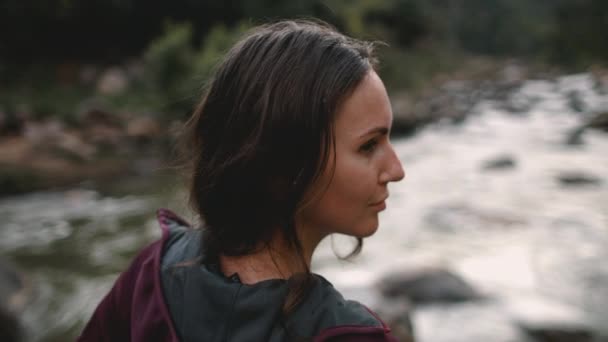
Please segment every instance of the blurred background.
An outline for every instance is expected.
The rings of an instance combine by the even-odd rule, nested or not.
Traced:
[[[377,0],[146,1],[0,0],[0,341],[69,341],[75,338],[100,300],[136,252],[161,235],[153,214],[158,207],[167,207],[190,219],[184,183],[175,162],[175,143],[180,127],[188,117],[218,59],[251,26],[281,18],[319,17],[354,37],[385,42],[377,47],[381,63],[379,72],[387,86],[394,110],[393,142],[406,170],[406,180],[391,187],[391,197],[377,234],[367,240],[363,254],[351,262],[338,262],[333,251],[348,251],[350,240],[339,237],[323,242],[312,266],[348,296],[377,309],[404,341],[410,338],[423,342],[458,341],[608,341],[608,1],[602,0]]]

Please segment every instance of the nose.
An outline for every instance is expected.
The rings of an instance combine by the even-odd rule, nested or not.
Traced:
[[[397,182],[401,180],[405,177],[405,173],[401,163],[393,147],[389,143],[387,156],[384,168],[381,172],[379,178],[379,182],[382,184],[386,184],[390,182]]]

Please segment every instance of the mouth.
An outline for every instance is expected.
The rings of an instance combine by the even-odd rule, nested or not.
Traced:
[[[385,202],[388,197],[389,196],[385,196],[382,200],[375,202],[371,203],[369,206],[379,211],[383,210],[386,208],[386,204]]]

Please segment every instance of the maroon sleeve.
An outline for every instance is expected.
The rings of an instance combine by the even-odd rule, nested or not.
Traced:
[[[153,243],[141,251],[126,271],[120,275],[113,287],[97,307],[90,320],[77,340],[79,342],[89,341],[102,342],[141,341],[178,341],[164,302],[158,278],[159,259],[164,239]]]
[[[399,342],[391,333],[390,329],[379,317],[375,312],[367,307],[364,308],[381,323],[381,326],[365,326],[355,325],[337,326],[323,330],[319,335],[315,337],[314,342]]]
[[[397,342],[397,339],[390,333],[390,329],[386,326],[382,327],[347,326],[339,326],[323,330],[314,340],[314,342],[391,342]]]
[[[152,253],[158,242],[156,242],[144,249],[140,253],[133,261],[129,268],[119,276],[110,292],[105,296],[96,309],[93,314],[78,340],[79,341],[130,341],[130,322],[132,307],[132,299],[135,285],[143,261]]]

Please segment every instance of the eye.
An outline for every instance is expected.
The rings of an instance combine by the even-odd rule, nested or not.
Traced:
[[[371,139],[363,144],[359,149],[360,152],[367,153],[372,153],[375,149],[377,147],[378,143],[377,139]]]

